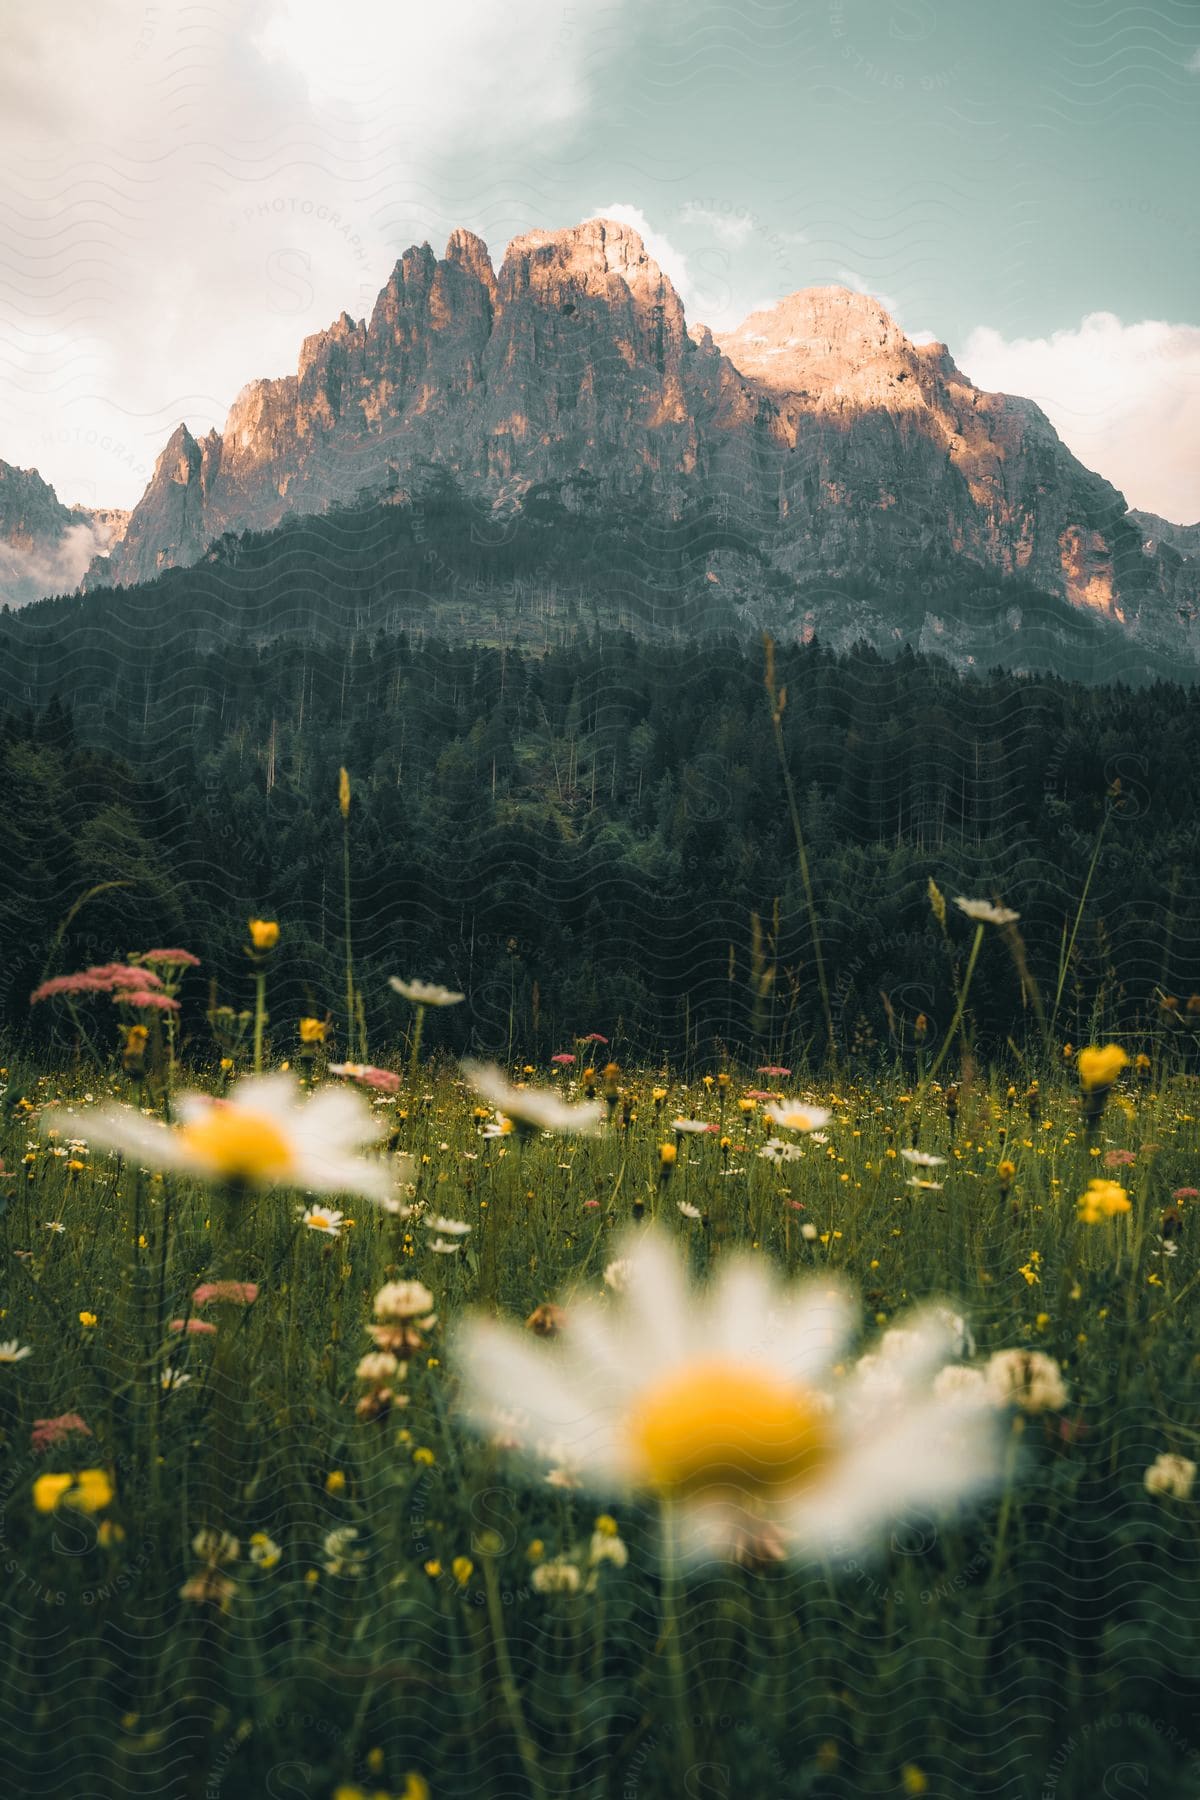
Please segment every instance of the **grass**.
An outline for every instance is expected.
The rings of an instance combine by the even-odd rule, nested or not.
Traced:
[[[727,1090],[632,1070],[602,1138],[484,1142],[473,1097],[451,1068],[420,1072],[381,1107],[414,1165],[411,1218],[343,1201],[351,1222],[333,1239],[298,1224],[298,1196],[280,1193],[237,1202],[40,1136],[41,1110],[84,1095],[78,1076],[21,1066],[14,1054],[2,1139],[4,1291],[0,1333],[33,1351],[0,1371],[0,1545],[8,1590],[0,1618],[0,1723],[13,1793],[143,1796],[386,1795],[643,1797],[985,1795],[1024,1800],[1124,1791],[1179,1795],[1200,1791],[1200,1561],[1196,1501],[1151,1497],[1142,1476],[1161,1451],[1198,1459],[1195,1203],[1170,1199],[1200,1175],[1196,1082],[1163,1064],[1143,1083],[1124,1077],[1089,1143],[1069,1076],[1045,1074],[1036,1118],[1000,1071],[962,1086],[953,1122],[939,1090],[898,1069],[793,1087],[833,1107],[827,1143],[782,1166],[764,1159],[762,1107],[737,1104],[763,1077],[735,1070]],[[620,1234],[640,1215],[680,1238],[700,1280],[743,1247],[801,1276],[837,1269],[861,1292],[864,1344],[927,1295],[953,1299],[986,1354],[1019,1345],[1058,1359],[1070,1389],[1066,1408],[1013,1420],[1007,1485],[952,1523],[910,1519],[878,1555],[667,1576],[673,1628],[665,1630],[658,1521],[639,1506],[551,1485],[463,1426],[443,1331],[468,1305],[496,1305],[521,1320],[542,1302],[600,1290]],[[403,1406],[374,1421],[355,1416],[373,1294],[386,1278],[419,1278],[434,1292],[439,1322],[408,1366]],[[1130,1150],[1130,1213],[1098,1227],[1077,1223],[1075,1202],[1111,1150]],[[114,1498],[94,1514],[35,1506],[38,1476],[96,1466],[108,1471]],[[172,1334],[198,1283],[221,1275],[260,1284],[255,1305],[211,1309],[216,1334]],[[661,1181],[657,1149],[678,1114],[711,1120],[718,1133],[682,1140],[674,1175]],[[207,1566],[192,1541],[202,1529],[238,1538],[236,1561],[207,1557],[210,1599],[180,1594]],[[946,1158],[940,1191],[910,1188],[899,1150],[914,1144]],[[434,1254],[422,1212],[467,1220],[473,1230],[457,1255]],[[629,1562],[589,1564],[596,1516],[612,1513]],[[562,1556],[581,1568],[579,1592],[541,1592],[534,1571]],[[70,1413],[91,1429],[34,1453],[34,1422]],[[94,1071],[86,1093],[137,1099],[129,1077]],[[1161,1213],[1176,1204],[1185,1221],[1177,1255],[1162,1254]]]

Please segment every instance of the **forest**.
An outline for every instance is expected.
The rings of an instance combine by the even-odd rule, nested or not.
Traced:
[[[442,981],[468,993],[470,1003],[428,1023],[431,1047],[548,1054],[580,1034],[599,1031],[627,1058],[699,1069],[729,1055],[790,1065],[829,1049],[815,954],[822,952],[838,1057],[911,1057],[918,1016],[934,1036],[948,1024],[970,931],[939,928],[927,894],[997,897],[1020,913],[1026,980],[997,934],[985,944],[972,989],[984,1054],[1009,1056],[1029,1041],[1039,1000],[1066,1040],[1170,1025],[1190,1045],[1188,999],[1200,986],[1197,840],[1200,694],[1175,684],[1097,686],[999,670],[966,676],[911,651],[830,653],[819,641],[777,646],[782,742],[813,887],[808,906],[764,682],[763,643],[730,633],[668,640],[612,628],[576,629],[540,646],[451,640],[430,630],[305,619],[302,594],[286,627],[267,602],[251,623],[163,604],[194,589],[187,573],[151,587],[58,602],[1,620],[0,809],[10,861],[0,900],[3,1029],[10,1035],[64,1028],[28,1014],[28,993],[42,978],[156,944],[180,943],[202,959],[188,978],[192,1021],[213,1005],[249,1006],[251,982],[242,947],[248,915],[279,918],[271,1023],[278,1047],[294,1041],[295,1021],[337,991],[345,954],[344,854],[347,859],[354,952],[372,1052],[395,1043],[404,1024],[385,987],[393,972]],[[112,618],[141,611],[146,629],[121,642]],[[338,807],[338,768],[349,770],[353,801],[345,826]],[[201,1060],[215,1050],[201,1026],[182,1051]]]

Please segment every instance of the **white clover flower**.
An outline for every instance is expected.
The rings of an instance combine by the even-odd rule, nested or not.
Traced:
[[[993,1353],[984,1372],[996,1406],[1014,1406],[1030,1414],[1061,1410],[1068,1402],[1068,1390],[1057,1361],[1046,1354],[1019,1349]]]
[[[564,1557],[559,1557],[537,1565],[530,1577],[531,1587],[541,1595],[564,1593],[575,1594],[581,1590],[582,1579],[579,1567]]]
[[[377,1292],[374,1302],[374,1314],[377,1319],[390,1323],[402,1323],[432,1312],[434,1304],[433,1294],[422,1282],[414,1281],[388,1282]]]
[[[1144,1473],[1143,1484],[1148,1494],[1184,1500],[1190,1498],[1197,1471],[1196,1462],[1175,1454],[1161,1452],[1153,1464]]]

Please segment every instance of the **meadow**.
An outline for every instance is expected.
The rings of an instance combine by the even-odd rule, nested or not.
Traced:
[[[9,1052],[3,1101],[0,1533],[7,1595],[0,1619],[0,1711],[10,1792],[204,1796],[710,1796],[995,1795],[1007,1799],[1200,1792],[1200,1549],[1191,1487],[1197,1443],[1196,1196],[1200,1094],[1174,1039],[1102,1051],[1089,1087],[1070,1045],[1012,1070],[979,1066],[958,1038],[937,1074],[918,1059],[823,1075],[725,1065],[692,1075],[621,1066],[619,1045],[573,1040],[550,1064],[484,1071],[422,1054],[417,1029],[384,1067],[333,1062],[323,1020],[273,1042],[261,1019],[196,1067],[173,1066],[171,1009],[146,1003],[108,966],[109,987],[65,995],[92,1042],[49,1070]],[[822,1533],[797,1539],[763,1520],[700,1560],[672,1555],[662,1484],[600,1484],[523,1422],[534,1388],[459,1334],[464,1320],[503,1314],[525,1357],[596,1356],[605,1330],[630,1381],[661,1356],[671,1305],[699,1309],[704,1291],[759,1313],[767,1269],[808,1297],[844,1288],[852,1339],[829,1376],[876,1394],[875,1432],[904,1407],[906,1325],[935,1301],[952,1327],[934,1393],[970,1397],[995,1433],[992,1476],[950,1509],[925,1501],[904,1455],[856,1477]],[[694,1291],[623,1311],[639,1243],[680,1260]],[[734,1325],[769,1363],[774,1337],[770,1309]],[[254,1111],[245,1074],[254,1061],[274,1077],[272,1106]],[[849,1521],[868,1499],[880,1521],[860,1539]],[[471,1385],[509,1398],[482,1416]],[[267,992],[271,943],[251,946]]]

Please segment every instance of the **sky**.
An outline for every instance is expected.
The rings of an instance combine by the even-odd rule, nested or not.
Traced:
[[[302,338],[343,312],[364,316],[404,248],[427,239],[440,254],[455,225],[479,231],[498,261],[513,235],[606,213],[636,226],[681,293],[689,320],[720,328],[801,287],[839,282],[878,295],[910,334],[941,339],[978,385],[1033,396],[1073,450],[1141,507],[1185,524],[1200,517],[1200,216],[1189,193],[1200,158],[1200,5],[1190,0],[542,0],[186,0],[58,0],[44,9],[3,0],[0,102],[0,460],[38,469],[67,503],[132,506],[175,424],[217,429],[245,381],[294,371]]]

